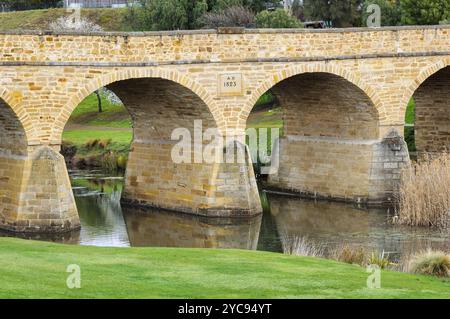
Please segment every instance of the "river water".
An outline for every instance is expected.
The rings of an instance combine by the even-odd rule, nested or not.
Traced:
[[[304,238],[330,252],[334,247],[345,244],[365,247],[371,250],[384,251],[397,256],[403,253],[410,253],[423,249],[430,248],[450,250],[450,232],[430,229],[394,226],[389,223],[392,213],[389,209],[369,209],[351,204],[300,199],[295,197],[261,193],[264,210],[264,214],[255,218],[242,220],[208,218],[176,213],[155,209],[129,207],[119,204],[124,179],[120,176],[110,176],[98,171],[69,171],[82,226],[80,231],[59,235],[21,235],[27,238],[85,245],[125,247],[132,246],[187,247],[212,248],[234,248],[282,252],[290,238]]]

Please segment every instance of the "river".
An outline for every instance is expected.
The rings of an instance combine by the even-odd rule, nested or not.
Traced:
[[[392,213],[391,209],[370,209],[350,204],[333,202],[308,200],[261,192],[264,214],[254,218],[241,220],[209,218],[171,212],[155,209],[130,207],[119,204],[123,183],[123,177],[106,175],[100,171],[69,171],[82,226],[80,231],[57,235],[18,235],[26,238],[84,245],[124,247],[137,246],[219,248],[232,248],[282,252],[284,246],[289,238],[304,238],[331,253],[334,247],[345,244],[364,247],[369,250],[384,252],[394,256],[429,248],[450,250],[450,232],[435,229],[394,226],[389,223]],[[5,232],[2,236],[14,236]]]

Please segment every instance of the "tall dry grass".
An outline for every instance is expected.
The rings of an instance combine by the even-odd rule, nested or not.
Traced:
[[[324,257],[324,250],[323,246],[316,244],[308,239],[306,236],[289,235],[285,232],[281,232],[281,238],[283,253],[289,255],[299,256],[320,257]]]
[[[415,273],[430,275],[441,277],[450,277],[450,256],[444,252],[440,251],[434,251],[428,248],[428,250],[419,252],[412,256],[407,264],[405,268],[408,272]]]
[[[396,195],[397,213],[394,222],[412,226],[420,226],[447,227],[450,220],[450,154],[443,153],[432,157],[427,154],[418,162],[406,167],[402,169],[399,187]]]

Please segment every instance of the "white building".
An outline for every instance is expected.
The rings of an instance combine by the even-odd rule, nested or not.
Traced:
[[[128,0],[64,0],[64,6],[67,7],[73,7],[94,8],[122,8],[127,6],[130,1]]]

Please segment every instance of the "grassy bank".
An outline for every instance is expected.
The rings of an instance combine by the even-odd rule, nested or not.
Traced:
[[[7,238],[0,238],[0,267],[1,281],[0,298],[202,298],[450,298],[450,282],[431,277],[384,271],[382,273],[381,289],[366,289],[367,274],[364,268],[322,259],[288,256],[280,254],[250,251],[228,250],[157,248],[106,248],[79,246],[72,246]],[[70,264],[78,264],[81,268],[81,289],[69,290],[66,286],[66,267]]]
[[[51,22],[54,21],[63,16],[69,15],[71,13],[62,8],[56,8],[54,9],[18,11],[12,12],[0,12],[0,31],[15,30],[48,30]],[[123,19],[127,9],[82,9],[81,12],[82,17],[86,17],[91,21],[100,26],[106,31],[131,31],[131,29]]]
[[[77,167],[101,167],[112,170],[116,170],[125,166],[133,133],[131,119],[125,107],[121,104],[116,104],[109,102],[106,98],[102,96],[102,112],[98,112],[98,102],[95,94],[91,94],[77,106],[70,118],[63,133],[63,153],[67,160]]]

